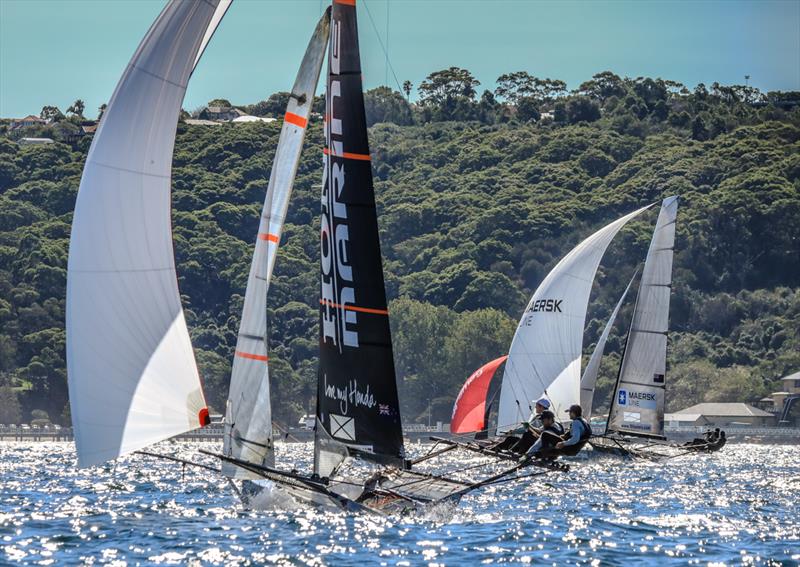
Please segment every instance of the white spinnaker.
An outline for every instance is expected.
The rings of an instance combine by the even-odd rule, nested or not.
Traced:
[[[637,274],[634,274],[611,314],[598,340],[595,348],[588,362],[581,379],[580,385],[581,389],[580,396],[580,404],[583,410],[583,416],[587,419],[591,417],[594,394],[599,370],[606,342],[619,311]]]
[[[170,192],[172,159],[177,123],[186,87],[198,54],[211,27],[219,22],[218,1],[185,2],[176,0],[168,3],[143,39],[114,91],[88,154],[74,211],[68,266],[66,318],[68,379],[72,418],[79,466],[98,464],[201,425],[201,412],[208,413],[180,299],[173,253]]]
[[[534,401],[543,397],[549,399],[558,420],[566,420],[568,407],[580,399],[579,387],[582,340],[588,303],[593,280],[600,261],[609,243],[625,223],[648,208],[648,205],[611,223],[587,238],[566,255],[547,276],[534,293],[520,321],[512,342],[502,381],[498,417],[498,432],[502,433],[515,427],[529,417]]]
[[[326,11],[318,24],[310,41],[292,90],[274,160],[262,213],[249,275],[234,359],[225,421],[224,454],[259,465],[273,466],[274,460],[267,344],[267,294],[289,201],[300,157],[307,125],[329,37],[330,11]],[[231,478],[261,478],[230,463],[223,463],[222,472]]]
[[[672,196],[663,201],[644,267],[636,303],[609,416],[608,431],[663,438],[667,339],[675,232],[678,204],[678,197]]]

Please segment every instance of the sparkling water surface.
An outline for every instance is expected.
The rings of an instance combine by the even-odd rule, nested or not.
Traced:
[[[141,456],[122,458],[117,464],[77,470],[72,443],[0,443],[0,564],[129,564],[453,565],[499,563],[651,565],[657,563],[690,564],[769,564],[800,565],[800,446],[730,444],[717,454],[685,456],[663,462],[632,462],[609,456],[575,460],[571,471],[488,487],[464,498],[457,508],[440,507],[411,518],[386,518],[291,507],[244,510],[227,481],[211,472]],[[279,445],[278,460],[283,467],[309,470],[311,444]],[[162,443],[155,450],[212,465],[214,460],[197,453],[197,448],[216,449],[214,444]],[[438,461],[439,470],[462,468],[481,462],[481,457],[450,453]],[[411,445],[414,454],[427,450],[425,445]]]

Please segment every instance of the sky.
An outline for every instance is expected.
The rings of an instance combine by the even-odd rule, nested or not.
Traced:
[[[467,68],[491,91],[499,74],[523,70],[537,76],[563,80],[573,89],[599,71],[610,70],[622,76],[646,76],[677,80],[693,88],[698,83],[744,84],[744,75],[751,75],[750,84],[764,90],[800,90],[800,0],[633,1],[429,0],[359,0],[358,17],[365,89],[388,83],[395,88],[407,79],[417,86],[431,72],[452,66]],[[109,98],[131,55],[164,4],[163,0],[0,0],[0,118],[38,114],[43,105],[55,105],[64,110],[77,98],[85,100],[88,117]],[[214,98],[227,98],[235,104],[254,103],[291,86],[304,51],[324,4],[319,0],[234,0],[193,76],[183,105],[189,111]],[[382,44],[387,47],[392,70],[388,69]]]

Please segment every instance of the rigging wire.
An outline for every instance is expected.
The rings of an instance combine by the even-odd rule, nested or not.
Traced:
[[[390,59],[387,47],[384,44],[380,36],[380,33],[370,11],[366,0],[362,0],[362,4],[365,8],[371,24],[377,38],[379,44],[385,56],[386,67],[390,70],[398,88],[398,92],[403,92],[395,71]],[[387,46],[388,44],[388,31],[389,27],[388,16],[388,1],[387,4]],[[387,75],[386,86],[388,86],[388,70]]]

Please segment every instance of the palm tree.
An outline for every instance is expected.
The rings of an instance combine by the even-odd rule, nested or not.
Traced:
[[[67,109],[67,113],[71,113],[78,116],[82,117],[85,109],[85,104],[83,100],[78,99]]]

